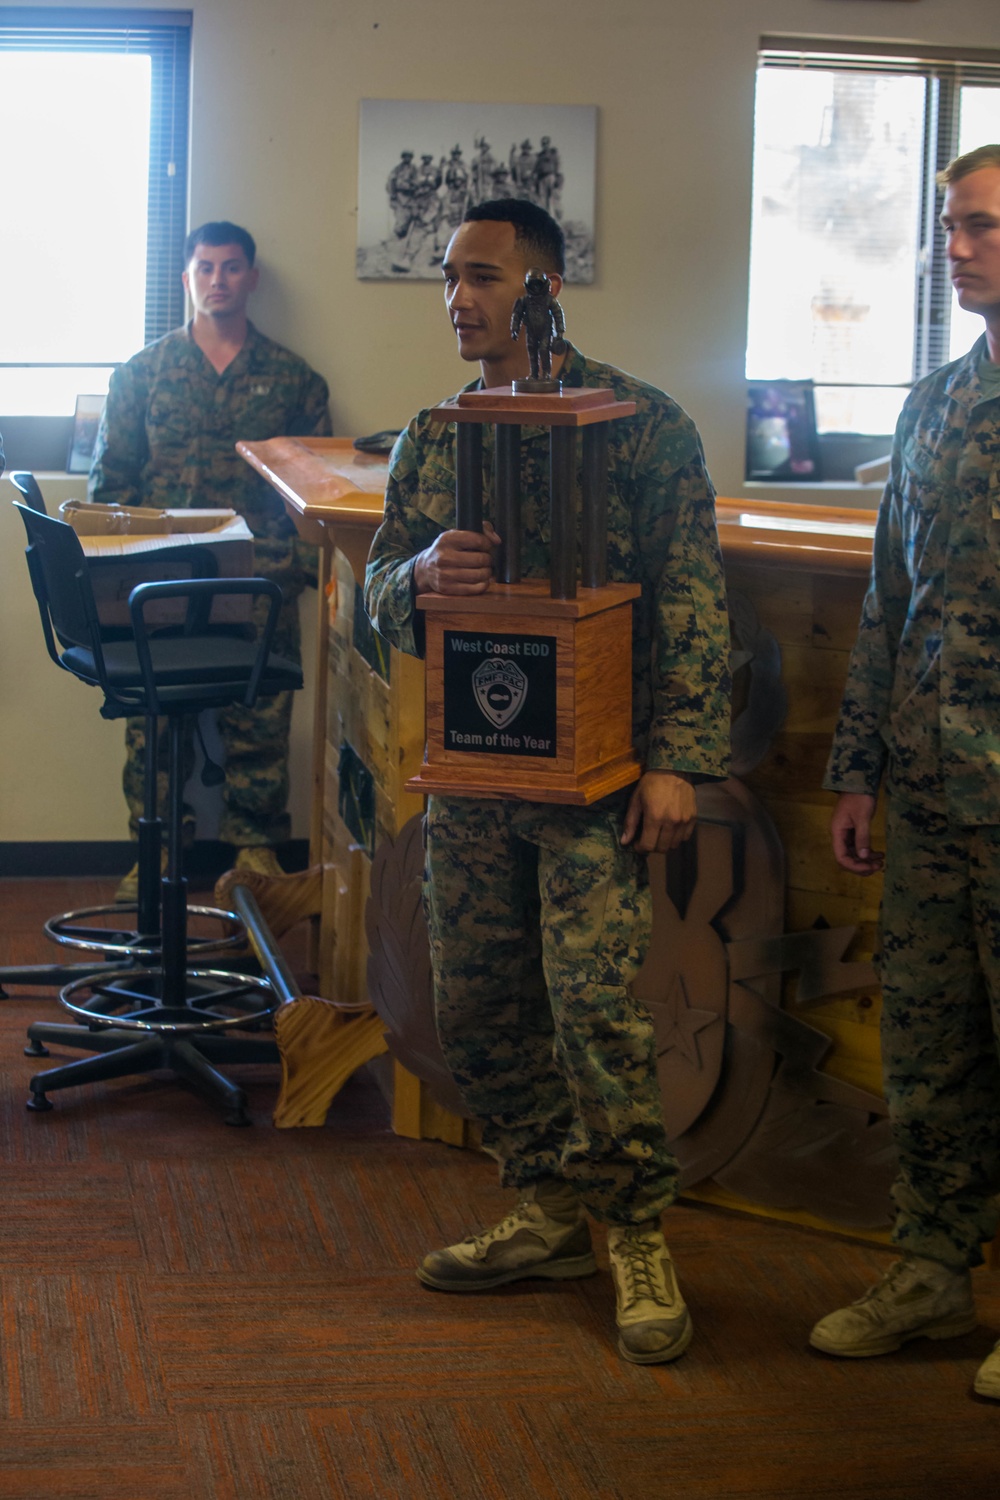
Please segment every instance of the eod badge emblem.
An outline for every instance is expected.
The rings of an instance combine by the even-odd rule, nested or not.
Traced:
[[[556,757],[556,637],[445,630],[444,635],[444,749],[552,758]]]
[[[504,658],[494,657],[481,663],[472,674],[472,683],[478,705],[487,718],[498,728],[504,728],[516,718],[525,701],[528,688],[528,678],[514,662]]]

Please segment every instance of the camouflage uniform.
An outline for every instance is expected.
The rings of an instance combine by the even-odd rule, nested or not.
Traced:
[[[571,1179],[590,1211],[607,1222],[634,1223],[655,1216],[675,1196],[677,1168],[666,1142],[656,1078],[655,1045],[650,1015],[627,991],[649,938],[650,900],[644,859],[618,843],[628,791],[586,808],[468,798],[432,797],[429,808],[427,905],[441,1046],[508,1185],[524,1186],[554,1174]],[[637,414],[610,427],[608,579],[642,583],[633,618],[633,720],[635,741],[647,767],[710,777],[725,775],[729,742],[728,624],[712,493],[696,429],[679,407],[660,392],[570,349],[560,375],[566,386],[608,386],[618,399],[637,401]],[[384,521],[372,545],[365,599],[376,628],[402,650],[422,654],[422,620],[413,604],[413,559],[455,521],[454,426],[432,425],[423,411],[400,437],[392,455]],[[547,431],[522,427],[522,558],[525,577],[547,575],[549,559]],[[484,514],[491,517],[492,428],[484,430]]]
[[[276,493],[234,450],[237,439],[262,440],[280,435],[325,436],[331,432],[326,382],[296,355],[261,334],[250,324],[242,350],[220,376],[191,337],[190,324],[149,345],[114,373],[98,433],[88,490],[91,501],[176,508],[230,507],[243,516],[255,539],[255,571],[277,582],[285,595],[274,649],[297,661],[300,656],[297,598],[314,568],[311,550],[302,547]],[[252,712],[235,707],[219,711],[219,726],[226,752],[225,808],[219,836],[239,846],[273,843],[288,837],[288,739],[293,695],[285,693],[260,700]],[[142,807],[144,720],[130,719],[126,731],[127,758],[123,781],[134,833]]]
[[[832,791],[877,794],[883,773],[890,799],[882,919],[883,1073],[900,1158],[894,1240],[909,1251],[961,1267],[980,1263],[980,1241],[991,1238],[998,1224],[992,1196],[1000,1190],[1000,921],[1000,564],[1000,395],[985,395],[978,373],[984,338],[968,354],[921,381],[906,400],[898,427],[875,539],[872,571],[825,783]]]

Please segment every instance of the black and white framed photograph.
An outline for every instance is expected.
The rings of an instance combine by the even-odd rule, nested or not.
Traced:
[[[95,446],[99,424],[105,401],[105,395],[77,395],[73,426],[65,470],[72,474],[88,474]]]
[[[594,239],[597,106],[472,104],[398,100],[362,100],[360,126],[357,271],[359,280],[439,280],[442,254],[468,206],[494,198],[521,197],[540,204],[558,220],[567,238],[567,282],[586,283],[594,280]]]
[[[746,461],[746,478],[771,482],[815,481],[821,478],[813,382],[809,380],[750,381],[748,388]]]

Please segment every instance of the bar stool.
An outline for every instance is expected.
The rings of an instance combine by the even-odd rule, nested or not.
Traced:
[[[103,692],[102,717],[115,718],[138,713],[154,720],[166,716],[169,742],[167,872],[161,883],[160,943],[155,962],[110,973],[105,970],[74,978],[60,991],[60,1002],[77,1020],[72,1024],[37,1022],[28,1027],[29,1055],[46,1055],[46,1041],[81,1048],[99,1054],[42,1072],[30,1080],[29,1109],[51,1110],[47,1092],[79,1084],[166,1068],[224,1103],[227,1123],[248,1124],[245,1094],[213,1064],[278,1060],[273,1038],[235,1033],[259,1031],[279,1002],[268,980],[219,968],[188,968],[186,883],[182,873],[183,726],[186,715],[238,701],[250,708],[259,696],[302,687],[300,666],[270,653],[282,595],[278,586],[265,579],[192,579],[138,585],[128,598],[133,632],[122,641],[102,638],[87,562],[75,532],[67,525],[18,503],[29,541],[27,560],[49,654],[59,667]],[[258,643],[249,626],[214,627],[204,624],[215,597],[267,596],[267,617]],[[145,612],[159,600],[180,598],[194,605],[184,626],[153,630]]]
[[[159,909],[161,822],[157,814],[156,754],[148,759],[144,791],[144,808],[139,828],[139,885],[137,902],[87,907],[57,914],[43,924],[44,933],[57,945],[103,957],[102,971],[110,973],[155,959],[160,950]],[[193,956],[213,954],[245,946],[246,929],[236,912],[213,907],[189,907],[189,913],[210,930],[203,934],[188,933],[188,952]],[[8,998],[5,984],[54,987],[94,973],[97,966],[93,957],[89,962],[0,966],[0,999]],[[188,546],[170,549],[170,565],[195,578],[215,575],[214,559],[208,549]],[[13,470],[7,476],[31,509],[44,517],[47,513],[44,498],[33,473]],[[127,639],[132,632],[120,627],[100,627],[103,641]],[[156,745],[156,717],[146,719],[146,744]],[[145,555],[143,563],[158,565],[160,555],[155,551]],[[91,571],[101,568],[101,558],[86,560]],[[100,918],[112,918],[111,925],[102,925]],[[126,922],[133,912],[134,922]]]

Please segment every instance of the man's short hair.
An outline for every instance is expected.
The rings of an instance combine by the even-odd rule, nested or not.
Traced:
[[[939,187],[945,187],[984,167],[993,167],[1000,168],[1000,142],[982,146],[955,158],[941,171],[937,173],[936,180]]]
[[[539,206],[529,201],[510,197],[501,197],[468,207],[463,222],[510,222],[515,227],[515,242],[524,248],[531,263],[540,265],[543,269],[563,275],[565,271],[565,237],[562,229],[552,216]]]
[[[187,236],[184,246],[184,265],[189,265],[199,244],[215,247],[231,244],[239,245],[243,251],[250,266],[254,265],[256,253],[256,244],[251,234],[245,229],[229,221],[209,221],[194,229]]]

